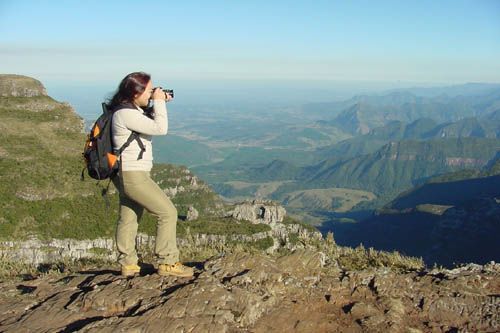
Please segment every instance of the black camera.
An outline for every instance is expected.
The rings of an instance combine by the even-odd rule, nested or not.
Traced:
[[[164,95],[168,95],[172,98],[174,98],[174,90],[172,89],[164,89],[160,87],[159,88],[166,94]],[[152,89],[154,90],[157,88]]]

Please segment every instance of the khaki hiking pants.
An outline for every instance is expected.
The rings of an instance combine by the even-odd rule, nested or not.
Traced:
[[[177,248],[176,239],[177,210],[169,198],[151,178],[149,171],[121,171],[119,177],[115,177],[113,181],[120,194],[120,199],[119,218],[116,233],[116,240],[117,248],[119,253],[118,262],[123,265],[137,264],[138,260],[136,248],[136,240],[138,224],[145,208],[158,219],[157,224],[157,231],[155,247],[155,253],[158,259],[158,264],[173,264],[179,260],[179,252]]]

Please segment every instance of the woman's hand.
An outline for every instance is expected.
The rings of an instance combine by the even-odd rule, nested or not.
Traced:
[[[164,100],[169,101],[167,100],[166,99],[166,95],[162,90],[160,87],[156,87],[153,91],[152,95],[152,99],[155,100]]]
[[[153,100],[157,99],[164,100],[167,102],[171,101],[174,98],[169,94],[164,92],[161,87],[158,87],[154,89],[152,94],[151,97]]]

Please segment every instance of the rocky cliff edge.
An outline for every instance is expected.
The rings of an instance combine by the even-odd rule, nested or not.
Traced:
[[[0,331],[5,332],[194,332],[461,332],[471,331],[492,332],[500,330],[500,279],[500,264],[491,264],[484,266],[470,265],[452,270],[417,271],[397,273],[387,268],[368,269],[356,271],[341,270],[326,253],[303,249],[283,256],[243,253],[222,254],[200,263],[193,263],[197,270],[193,278],[160,277],[152,268],[144,267],[140,276],[125,279],[112,269],[89,270],[64,276],[39,278],[18,283],[1,282],[0,311]]]

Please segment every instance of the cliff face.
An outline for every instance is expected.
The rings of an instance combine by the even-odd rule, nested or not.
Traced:
[[[430,267],[435,263],[451,267],[456,264],[472,262],[482,264],[492,261],[500,261],[498,237],[500,233],[500,175],[494,174],[498,171],[493,164],[481,173],[457,173],[445,174],[435,180],[406,192],[368,218],[356,224],[337,228],[336,240],[340,245],[355,246],[361,243],[365,246],[390,251],[396,249],[408,255],[422,257]]]
[[[5,332],[33,331],[40,332],[68,332],[72,331],[89,332],[325,332],[443,332],[474,331],[492,332],[500,330],[500,303],[500,264],[492,264],[484,266],[470,265],[459,269],[398,273],[386,268],[351,271],[341,270],[330,255],[312,250],[300,250],[288,255],[277,257],[245,253],[225,254],[197,264],[194,278],[159,277],[150,267],[143,267],[140,277],[124,278],[108,267],[57,277],[47,277],[16,283],[0,283],[0,331]]]
[[[94,259],[116,261],[117,253],[114,238],[99,238],[86,240],[66,239],[58,239],[42,240],[34,238],[23,241],[6,241],[0,242],[0,259],[6,262],[16,262],[39,266],[54,263],[76,260]],[[209,234],[191,234],[176,238],[178,246],[183,251],[187,248],[203,248],[220,249],[226,247],[228,243],[238,243],[242,246],[250,246],[260,241],[269,240],[264,249],[271,253],[284,248],[292,250],[297,249],[297,244],[291,239],[299,239],[303,242],[322,242],[322,236],[320,232],[307,229],[298,224],[281,224],[274,224],[271,230],[246,235],[237,233],[225,235]],[[155,237],[140,233],[136,238],[136,243],[142,256],[151,256],[155,245]]]
[[[472,262],[481,263],[485,262],[485,258],[498,261],[500,257],[498,241],[498,236],[500,233],[500,198],[486,197],[471,200],[462,205],[457,205],[446,210],[437,220],[434,227],[430,231],[430,245],[424,256],[433,259],[438,262],[450,265],[454,262]]]

